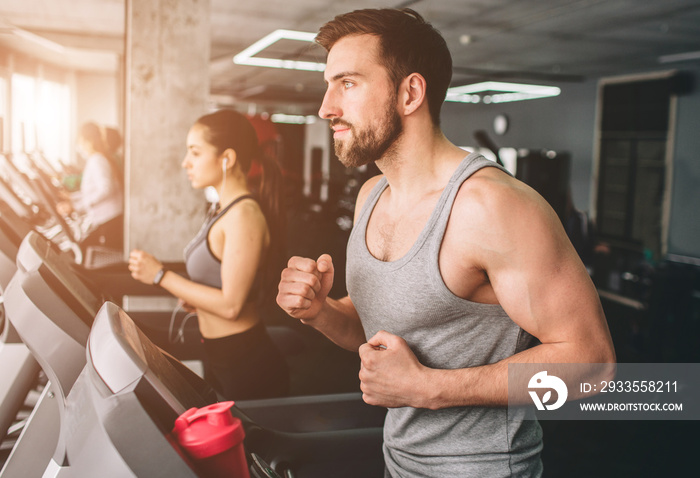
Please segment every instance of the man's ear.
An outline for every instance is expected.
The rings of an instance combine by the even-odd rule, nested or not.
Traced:
[[[426,103],[426,81],[424,77],[418,73],[412,73],[403,80],[400,87],[399,94],[404,115],[409,115],[416,111],[420,106]]]

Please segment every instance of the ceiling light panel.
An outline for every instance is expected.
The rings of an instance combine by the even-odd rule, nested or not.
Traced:
[[[267,58],[254,56],[281,40],[289,40],[310,43],[314,41],[316,34],[307,32],[279,29],[269,34],[234,56],[233,60],[235,64],[243,65],[309,71],[324,71],[326,64],[317,62],[292,60],[275,58]]]
[[[446,101],[468,103],[501,103],[558,96],[561,91],[558,87],[539,85],[512,83],[504,82],[487,81],[478,83],[449,88],[447,91]]]

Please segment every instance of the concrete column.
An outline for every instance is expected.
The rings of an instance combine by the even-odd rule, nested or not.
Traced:
[[[126,253],[136,247],[150,252],[163,261],[181,261],[183,248],[197,231],[203,219],[204,197],[202,191],[193,191],[181,166],[186,149],[186,135],[193,122],[205,112],[209,90],[209,59],[210,55],[209,0],[126,0],[126,47],[125,66],[126,70],[125,149],[125,242]]]

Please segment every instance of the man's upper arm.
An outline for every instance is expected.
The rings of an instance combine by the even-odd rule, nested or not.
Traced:
[[[487,275],[498,301],[512,320],[543,343],[553,345],[551,361],[570,362],[585,362],[608,361],[614,353],[607,325],[597,292],[555,213],[542,198],[528,187],[511,178],[496,178],[496,182],[484,179],[483,189],[466,201],[479,211],[470,219],[482,222],[470,231],[480,231],[475,241],[479,246],[475,257]]]

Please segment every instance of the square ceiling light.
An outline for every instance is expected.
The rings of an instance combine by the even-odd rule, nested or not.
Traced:
[[[559,87],[501,82],[488,81],[479,83],[449,88],[445,99],[446,101],[468,103],[501,103],[558,96],[561,91]]]
[[[271,58],[256,57],[257,54],[280,40],[291,40],[307,42],[314,42],[316,35],[315,33],[278,29],[267,35],[233,57],[234,63],[244,65],[310,71],[324,71],[326,64],[322,63]]]

